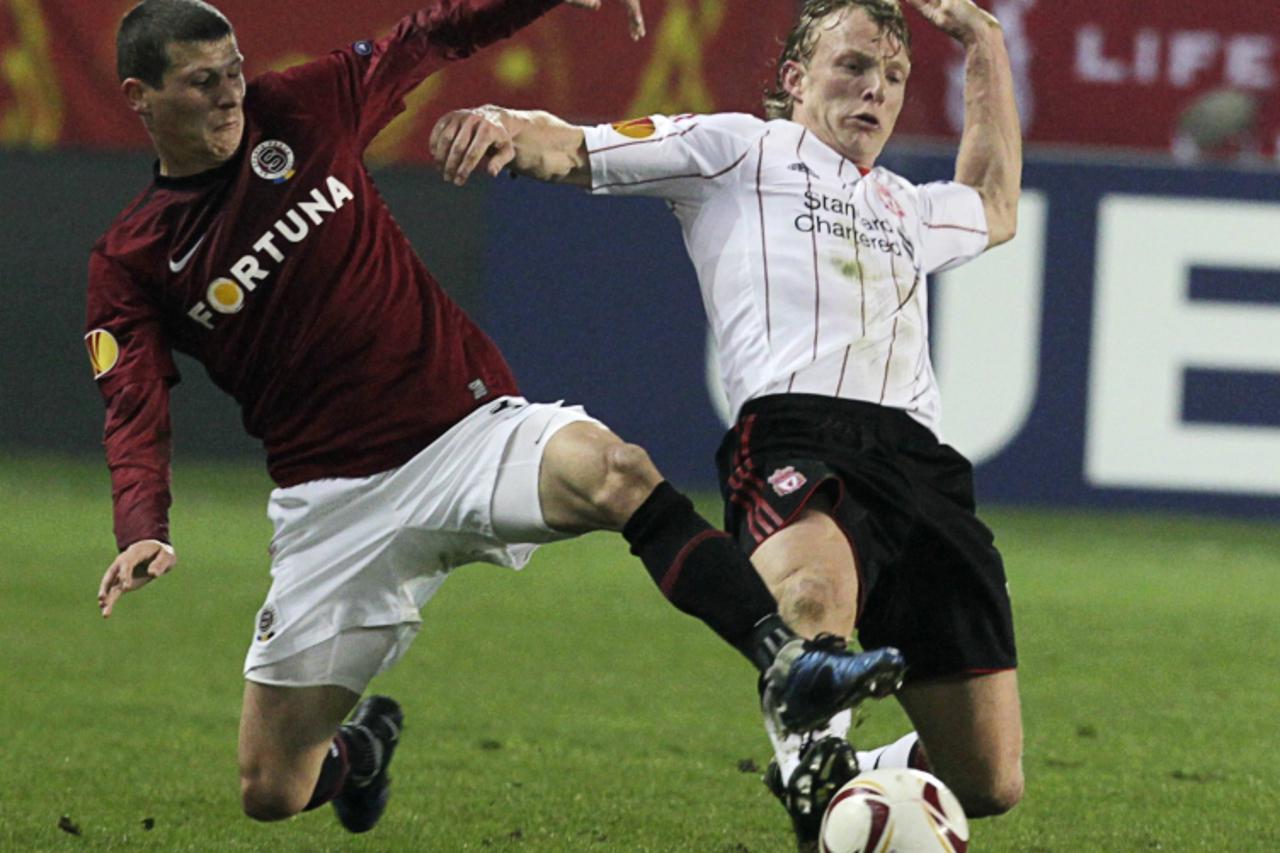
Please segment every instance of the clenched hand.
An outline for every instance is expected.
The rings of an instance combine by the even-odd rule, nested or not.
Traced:
[[[999,28],[998,22],[992,15],[976,5],[972,0],[908,0],[906,1],[935,26],[966,45],[972,42],[984,31],[994,27]]]

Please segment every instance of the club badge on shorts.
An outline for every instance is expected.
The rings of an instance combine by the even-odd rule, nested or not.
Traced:
[[[807,481],[804,475],[796,470],[791,466],[787,466],[774,471],[768,478],[768,482],[779,496],[786,496],[801,488]]]
[[[276,608],[273,604],[267,604],[262,607],[257,616],[256,623],[256,632],[255,639],[259,642],[264,643],[272,639],[276,633],[276,629],[279,618]]]
[[[250,156],[251,167],[259,177],[277,184],[284,183],[294,176],[295,155],[291,148],[280,140],[267,140],[255,146]]]

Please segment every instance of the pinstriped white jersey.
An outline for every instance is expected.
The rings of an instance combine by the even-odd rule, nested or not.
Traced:
[[[784,120],[765,122],[747,114],[720,114],[646,118],[585,129],[594,193],[657,196],[668,200],[681,224],[717,346],[720,372],[734,413],[751,397],[777,393],[809,393],[861,400],[900,409],[938,433],[940,400],[928,348],[926,275],[972,260],[987,247],[987,227],[980,196],[970,187],[950,182],[915,185],[880,167],[865,173],[798,124]]]

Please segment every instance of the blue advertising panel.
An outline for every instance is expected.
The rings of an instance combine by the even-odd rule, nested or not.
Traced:
[[[579,403],[626,439],[643,445],[669,479],[687,487],[713,487],[715,482],[714,452],[724,429],[709,396],[704,374],[706,326],[696,278],[684,251],[680,229],[664,203],[658,200],[593,198],[581,190],[502,179],[494,183],[486,253],[483,324],[507,357],[525,394],[532,399]]]
[[[1002,503],[1151,507],[1257,515],[1280,513],[1280,174],[1216,168],[1183,169],[1080,160],[1031,160],[1026,168],[1018,239],[932,282],[931,301],[935,361],[944,395],[943,436],[976,461],[981,498]],[[722,404],[707,374],[706,334],[697,286],[676,222],[661,201],[593,198],[579,191],[504,180],[494,183],[489,200],[484,317],[488,328],[503,347],[530,397],[581,402],[625,437],[643,444],[673,480],[690,487],[714,485],[712,456],[723,430]],[[950,176],[952,157],[908,152],[888,157],[884,164],[918,181]]]

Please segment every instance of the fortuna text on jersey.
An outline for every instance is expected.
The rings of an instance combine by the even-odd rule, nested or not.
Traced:
[[[324,185],[311,190],[311,200],[297,203],[253,244],[254,253],[244,255],[231,266],[230,277],[218,277],[207,287],[205,299],[197,302],[187,313],[191,319],[207,329],[214,330],[217,318],[215,313],[226,315],[237,313],[243,306],[247,294],[252,292],[270,276],[271,268],[263,266],[263,255],[274,267],[283,263],[287,255],[276,242],[277,235],[285,241],[280,245],[287,249],[289,244],[300,244],[310,235],[313,226],[319,227],[328,216],[334,213],[355,197],[353,192],[335,176],[329,176]]]

